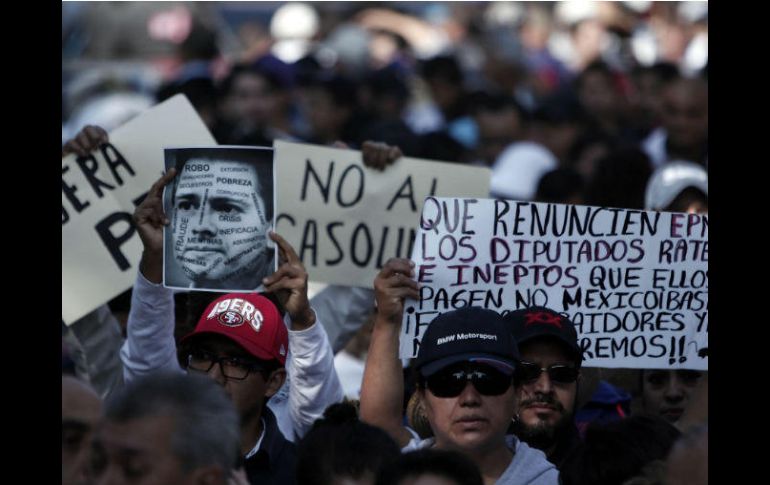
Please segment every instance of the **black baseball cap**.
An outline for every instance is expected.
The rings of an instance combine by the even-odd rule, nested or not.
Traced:
[[[515,340],[519,345],[536,338],[551,337],[560,341],[565,347],[579,366],[582,361],[582,352],[578,344],[576,330],[573,323],[565,316],[545,307],[534,306],[523,309],[516,310],[508,313],[502,318],[507,324]]]
[[[421,340],[415,366],[423,377],[428,377],[440,370],[454,363],[467,361],[488,364],[511,376],[519,359],[517,346],[508,326],[498,312],[478,307],[467,307],[441,314],[432,321]]]

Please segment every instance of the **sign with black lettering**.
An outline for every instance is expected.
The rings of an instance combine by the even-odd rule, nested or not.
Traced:
[[[273,148],[259,147],[215,146],[210,147],[166,148],[165,153],[166,170],[176,167],[177,175],[164,191],[164,212],[172,223],[164,228],[164,264],[163,282],[166,287],[228,292],[245,291],[259,291],[263,289],[262,279],[275,271],[277,249],[267,235],[273,226],[274,195]]]
[[[420,340],[431,320],[441,313],[466,306],[480,306],[503,313],[530,306],[545,306],[563,314],[574,322],[587,366],[618,368],[669,368],[708,369],[708,215],[702,215],[483,199],[427,197],[411,259],[415,262],[416,279],[421,286],[420,301],[407,300],[402,327],[400,350],[401,357],[416,356]]]
[[[489,189],[490,171],[486,168],[402,157],[382,172],[363,165],[360,151],[275,141],[275,152],[278,196],[276,221],[277,231],[291,243],[299,255],[313,281],[371,288],[378,270],[392,257],[407,257],[411,252],[423,199],[428,195],[487,196]]]
[[[142,245],[132,221],[134,209],[163,171],[163,148],[170,145],[215,144],[216,142],[187,99],[181,94],[156,106],[109,133],[110,143],[83,157],[71,155],[62,158],[62,319],[68,325],[131,287],[136,276],[136,268],[141,257]]]

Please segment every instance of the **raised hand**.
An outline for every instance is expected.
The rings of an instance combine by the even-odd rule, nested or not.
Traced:
[[[414,279],[414,264],[411,260],[402,258],[390,258],[374,280],[375,300],[376,299],[378,320],[383,320],[393,324],[400,324],[404,309],[404,300],[406,296],[419,301],[419,285]]]
[[[154,283],[161,283],[162,277],[163,227],[169,224],[169,220],[164,214],[162,200],[163,189],[176,175],[176,169],[172,168],[154,183],[143,201],[135,210],[133,218],[135,224],[144,248],[140,269],[145,278]]]
[[[310,306],[307,294],[308,286],[308,274],[298,255],[290,244],[286,240],[276,233],[271,231],[268,236],[278,245],[280,266],[276,272],[262,280],[266,291],[275,294],[280,302],[289,314],[294,331],[308,328],[315,323],[315,315]]]

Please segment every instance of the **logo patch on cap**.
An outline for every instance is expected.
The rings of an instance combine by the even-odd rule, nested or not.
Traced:
[[[552,325],[558,328],[562,329],[562,322],[561,324],[562,317],[559,315],[554,315],[544,312],[532,312],[524,314],[525,320],[525,327],[534,324],[545,324]]]
[[[217,320],[222,324],[229,327],[235,327],[243,324],[244,320],[241,314],[235,311],[229,310],[228,311],[222,312],[217,316]]]

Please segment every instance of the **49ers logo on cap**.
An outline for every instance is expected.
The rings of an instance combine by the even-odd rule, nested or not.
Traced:
[[[230,298],[218,302],[211,310],[206,319],[211,319],[215,317],[219,323],[228,327],[236,327],[248,322],[255,332],[260,332],[264,318],[262,314],[252,303],[240,298]]]
[[[240,313],[233,311],[227,311],[220,313],[217,317],[218,321],[224,325],[231,327],[235,327],[243,324],[244,320]]]

